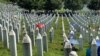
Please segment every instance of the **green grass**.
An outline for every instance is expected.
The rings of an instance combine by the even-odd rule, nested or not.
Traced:
[[[53,43],[50,43],[49,41],[49,37],[48,38],[48,48],[49,46],[48,52],[44,52],[44,56],[64,56],[63,51],[63,44],[62,46],[63,41],[62,34],[62,20],[60,16],[58,26],[56,30],[54,27],[55,32],[54,30],[55,34],[54,35]],[[9,49],[4,48],[2,43],[0,40],[0,56],[10,56],[10,52]],[[20,39],[21,37],[20,42],[17,46],[17,51],[18,49],[17,53],[18,51],[18,56],[23,56],[23,52],[22,43],[22,37],[20,34]],[[86,49],[88,46],[89,45],[85,42],[84,41],[84,46],[83,50],[78,51],[78,55],[81,56],[85,56],[86,50]],[[64,23],[67,36],[68,36],[68,34],[69,26],[66,18],[64,18]],[[37,48],[36,47],[37,46],[33,47],[33,56],[37,56]],[[52,26],[55,27],[54,23],[56,19],[52,22],[51,28]],[[48,35],[49,33],[49,31],[50,27],[47,31],[47,35],[50,36]],[[80,32],[77,32],[77,37],[79,33]]]
[[[6,48],[4,48],[2,43],[0,41],[0,56],[9,56],[10,54],[9,55],[9,50]]]
[[[44,52],[44,56],[63,56],[62,46],[61,43],[63,42],[62,37],[62,28],[61,24],[62,26],[61,22],[62,22],[60,17],[59,24],[59,25],[57,29],[55,29],[54,33],[55,31],[55,33],[53,41],[53,43],[50,43],[48,39],[48,48],[49,46],[48,52]],[[9,49],[4,48],[2,42],[0,42],[0,56],[10,56],[10,52]],[[22,45],[22,36],[20,34],[20,42],[21,43],[17,44],[17,48],[18,56],[23,56],[23,52],[22,54],[23,50]],[[37,46],[33,47],[33,56],[37,56],[37,48],[36,47]],[[56,19],[52,22],[51,28],[53,26],[54,28],[54,25],[55,27],[54,22]],[[48,33],[49,35],[49,31],[50,27],[47,31],[47,35],[49,36]],[[49,39],[49,37],[47,38]]]
[[[61,21],[61,18],[59,18],[60,19],[58,25],[57,29],[55,29],[55,25],[54,25],[55,19],[54,22],[53,21],[51,27],[54,27],[54,32],[56,33],[54,35],[53,43],[51,43],[48,41],[48,47],[49,47],[49,51],[47,53],[44,53],[44,56],[63,56],[63,51],[62,50],[63,47],[62,47],[62,45],[61,45],[63,41],[63,38],[62,38],[62,26],[61,26],[62,24],[61,23],[62,21]],[[47,31],[47,34],[49,34],[49,30]],[[49,36],[49,35],[48,35]]]

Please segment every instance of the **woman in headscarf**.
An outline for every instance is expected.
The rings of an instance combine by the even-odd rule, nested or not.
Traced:
[[[71,51],[69,55],[70,56],[78,56],[76,52],[77,51]]]

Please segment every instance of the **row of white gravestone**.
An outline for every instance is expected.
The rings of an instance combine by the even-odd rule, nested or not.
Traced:
[[[84,36],[86,35],[86,37],[89,37],[89,36],[87,36],[87,35],[89,35],[88,33],[90,33],[86,30],[86,34]],[[84,33],[84,28],[80,30],[83,30],[83,31],[80,31]],[[81,23],[78,23],[79,27],[81,26],[79,24],[81,24]],[[76,20],[78,22],[78,20]],[[81,27],[81,28],[83,28]],[[82,26],[82,25],[81,25]]]
[[[33,27],[33,28],[35,28],[35,23],[41,23],[45,25],[45,29],[44,30],[47,30],[47,29],[50,26],[50,23],[51,23],[52,19],[54,19],[54,16],[52,17],[51,15],[47,17],[44,16],[43,18],[45,18],[45,20],[40,19],[40,21],[39,20],[37,22],[31,22],[32,20],[34,20],[34,19],[31,19],[31,20],[25,19],[26,24],[25,22],[28,31],[30,31],[30,29],[29,29],[31,27],[31,28]],[[31,22],[31,23],[30,23]]]
[[[80,48],[81,50],[83,46],[82,42],[83,43],[82,35],[81,33],[79,39],[80,44]],[[68,20],[68,21],[70,25],[69,18]],[[76,22],[73,20],[76,24],[78,22]],[[87,33],[89,32],[87,31],[86,31]],[[88,35],[88,37],[89,37],[89,36]]]
[[[67,20],[71,29],[70,30],[76,31],[76,30],[72,23],[74,22],[71,22],[71,21],[68,17]],[[71,16],[70,17],[71,19]]]
[[[96,35],[95,34],[94,32],[90,34],[91,35],[89,36],[86,35],[89,35],[89,34],[87,34],[91,32],[88,32],[89,31],[84,28],[80,30],[83,30],[80,32],[85,33],[86,33],[83,37],[86,36],[87,36],[88,37],[84,38],[86,39],[90,42],[89,43],[91,46],[91,53],[90,54],[94,56],[97,56],[97,48],[98,50],[96,40],[99,40],[99,37],[97,35],[95,40],[94,38],[96,37],[92,35]],[[80,36],[79,42],[82,43],[80,41],[84,41],[83,40],[81,36],[80,34]],[[79,46],[82,47],[82,45]],[[78,22],[77,20],[76,22]],[[94,29],[93,31],[95,31]],[[81,26],[81,28],[82,28],[82,27]],[[88,38],[89,38],[90,39],[88,39]],[[91,44],[91,42],[92,42],[92,43]],[[93,50],[94,50],[94,51],[93,52]]]
[[[65,31],[64,20],[63,15],[62,17],[62,30],[63,34]]]
[[[84,30],[85,30],[84,26],[82,26],[79,22],[78,24],[80,24],[79,26],[81,29],[82,30],[83,27],[83,31]],[[95,31],[96,30],[92,31],[93,35],[95,36],[96,35]],[[88,33],[90,32],[86,30],[86,33]],[[76,22],[78,22],[77,20]],[[82,31],[81,31],[81,32],[82,32]]]
[[[55,28],[57,29],[58,26],[59,14],[57,14],[57,18],[55,22]]]
[[[68,55],[70,52],[67,52],[68,50],[71,51],[71,49],[72,47],[71,47],[71,44],[70,41],[68,40],[68,38],[65,33],[63,33],[63,38],[64,38],[64,45],[67,42],[67,44],[66,44],[66,49],[67,47],[70,47],[70,49],[67,49],[67,51],[65,49],[64,52],[65,52],[65,55]],[[91,55],[95,54],[94,55],[97,55],[97,45],[96,45],[96,41],[98,39],[98,36],[96,40],[95,39],[92,40],[92,43],[90,43],[91,44]],[[83,37],[81,33],[79,37],[79,48],[81,50],[83,49]],[[93,53],[94,52],[93,50],[95,49],[95,53]],[[67,52],[67,54],[66,53]],[[66,52],[65,52],[66,51]]]
[[[66,36],[64,24],[64,19],[62,15],[62,27],[63,39],[63,46],[64,52],[64,56],[69,56],[70,52],[72,51],[72,47],[70,41],[69,41],[67,36]]]
[[[84,24],[86,24],[86,27],[90,22],[88,21],[92,21],[96,23],[97,22],[99,22],[97,20],[99,19],[95,17],[96,18],[89,17],[89,20],[88,18]],[[73,15],[76,17],[82,19],[81,17],[78,16],[80,15]],[[81,22],[83,22],[82,20]],[[92,19],[91,20],[91,18],[92,18]],[[84,20],[85,19],[83,19],[83,20]],[[96,20],[93,20],[94,19]]]
[[[9,39],[8,37],[9,40],[10,41],[5,43],[6,39],[4,41],[4,46],[8,46],[7,45],[10,47],[8,47],[10,50],[10,55],[13,56],[17,56],[17,48],[16,39],[16,35],[14,31],[13,32],[13,28],[9,33]],[[44,51],[48,51],[48,43],[47,45],[48,41],[47,43],[47,36],[45,32],[43,36],[43,38],[40,33],[38,33],[36,41],[37,45],[38,52],[38,56],[43,56],[43,48],[44,50]],[[23,56],[32,56],[32,47],[31,40],[27,33],[24,33],[23,42],[22,40],[23,44]],[[5,32],[4,31],[4,33],[5,33]],[[44,41],[44,42],[43,43],[43,41]],[[6,43],[7,43],[8,44],[6,44]]]
[[[18,22],[17,24],[15,23],[17,22],[13,23],[17,25],[13,25],[12,24],[12,22],[5,21],[7,20],[5,19],[1,19],[1,22],[4,22],[2,23],[1,24],[1,33],[2,31],[1,36],[2,36],[3,31],[2,30],[6,28],[7,28],[6,32],[7,30],[7,34],[11,29],[12,26],[14,30],[16,34],[16,39],[17,37],[16,41],[19,42],[19,37],[20,25]],[[3,41],[3,37],[1,37],[2,39]]]
[[[10,42],[6,42],[7,41],[5,38],[7,38],[7,35],[3,36],[5,37],[4,40],[5,41],[4,44],[5,45],[5,42],[7,43],[9,43],[9,45],[8,48],[10,48],[11,56],[17,56],[17,50],[16,50],[17,48],[15,43],[16,43],[16,35],[15,32],[12,30],[13,27],[12,27],[12,25],[10,25],[11,26],[11,30],[10,31],[12,31],[12,32],[10,32],[10,34],[11,36],[10,35],[9,40]],[[43,34],[43,40],[42,40],[42,37],[40,35],[38,30],[38,34],[39,36],[37,36],[37,46],[38,46],[37,48],[38,48],[38,55],[41,56],[43,55],[43,50],[42,49],[44,49],[46,51],[48,50],[48,46],[47,46],[47,36],[46,33]],[[24,55],[26,55],[27,56],[28,55],[28,56],[31,56],[32,55],[32,47],[31,47],[32,43],[35,43],[33,42],[31,43],[31,40],[29,40],[29,36],[26,33],[23,40],[23,48],[25,48],[23,49],[24,51],[23,52],[24,52]],[[54,34],[53,30],[54,31],[52,27],[50,31],[50,40],[52,40]],[[33,34],[33,30],[32,33],[30,33],[31,34],[31,39],[32,39],[33,36],[32,35]],[[7,32],[5,31],[6,29],[3,30],[5,32],[3,32],[5,35]],[[38,37],[40,38],[40,40],[38,40]],[[12,39],[10,37],[14,37]],[[12,44],[14,45],[12,46]],[[14,32],[12,33],[12,32]],[[11,41],[11,40],[13,40]],[[12,41],[14,41],[12,42]],[[43,44],[43,43],[45,43]],[[42,45],[44,45],[42,46]],[[13,51],[13,50],[15,50]],[[13,36],[12,36],[13,35]],[[27,38],[27,39],[26,38]],[[6,40],[6,41],[5,41]],[[25,42],[26,41],[26,42]],[[42,41],[42,42],[41,41]],[[38,45],[39,45],[39,46]],[[41,46],[40,45],[41,45]],[[39,47],[39,48],[38,47]],[[41,49],[40,48],[41,48]],[[27,52],[28,51],[28,52]]]
[[[68,23],[70,28],[70,30],[75,31],[76,31],[76,30],[72,24],[71,26],[71,23],[68,17],[66,17]]]
[[[19,42],[18,39],[16,37],[18,37],[19,36],[19,32],[18,32],[19,30],[17,29],[16,25],[15,25],[16,23],[15,23],[16,21],[14,21],[12,20],[10,21],[11,22],[13,21],[13,26],[12,23],[9,23],[9,27],[7,29],[9,28],[9,31],[8,30],[6,30],[6,27],[4,28],[4,30],[2,30],[2,25],[4,25],[5,26],[4,23],[1,25],[1,32],[3,32],[3,33],[1,33],[1,36],[4,36],[4,37],[2,37],[2,39],[4,38],[4,40],[3,41],[5,41],[4,43],[4,47],[6,43],[6,41],[8,44],[7,45],[9,44],[8,48],[10,48],[11,56],[17,56],[17,50],[16,50],[17,48],[16,48],[16,45],[17,44],[16,41]],[[13,40],[10,40],[11,38],[6,35],[4,35],[4,34],[7,34],[7,32],[12,31],[13,33],[11,33],[11,35],[14,35],[10,37],[14,37],[12,38]],[[54,17],[47,22],[47,24],[49,24],[50,26],[51,22],[54,19]],[[32,48],[29,46],[30,48],[28,49],[30,51],[30,54],[29,54],[29,51],[27,55],[29,56],[29,55],[31,55],[31,50],[30,50]],[[45,44],[44,45],[45,50],[47,51],[46,43],[45,43],[46,41],[44,42]],[[33,36],[32,34],[33,34],[33,29],[30,29],[31,30],[31,33],[30,36]],[[9,40],[10,42],[7,42],[8,40],[5,39],[5,38],[9,38]],[[44,40],[46,40],[46,36],[44,36]],[[29,37],[26,34],[25,37]],[[23,47],[23,48],[27,48],[27,47]],[[11,28],[14,28],[13,30]],[[32,43],[34,43],[33,41]],[[14,45],[13,47],[12,45]],[[24,53],[26,55],[26,53]],[[15,31],[15,34],[14,31]],[[46,35],[46,33],[45,34]],[[26,45],[28,45],[26,44]],[[4,20],[5,21],[5,20]],[[48,27],[49,27],[49,26]],[[3,34],[3,35],[2,35]],[[51,34],[52,35],[52,34]],[[52,36],[51,36],[52,37]],[[12,42],[13,41],[13,42]],[[11,42],[11,43],[10,42]],[[16,44],[15,43],[16,43]],[[39,53],[39,52],[38,52]]]
[[[41,35],[39,30],[42,30],[37,28],[36,29],[36,36],[37,34],[36,43],[38,52],[38,56],[43,56],[43,50],[47,52],[48,50],[48,45],[47,36],[46,32],[43,33],[42,31],[43,35],[42,33]],[[49,39],[50,37],[50,43],[52,41],[54,36],[54,33],[53,26],[50,30],[50,35]]]
[[[30,37],[32,41],[33,44],[34,42],[34,46],[36,44],[37,46],[37,50],[38,56],[43,56],[43,51],[47,51],[46,52],[48,51],[48,46],[47,35],[45,31],[46,30],[42,30],[45,28],[40,28],[36,27],[35,36],[38,36],[36,38],[36,42],[35,44],[35,39],[34,41],[35,37],[33,40],[32,37]],[[50,27],[51,24],[55,17],[54,15],[52,18],[48,18],[51,20],[49,20],[45,23],[45,27],[48,27],[46,28]],[[49,33],[50,37],[49,38],[50,42],[52,42],[54,35],[54,31],[53,26],[50,30],[50,35]],[[32,34],[34,33],[30,33],[29,36],[34,36]],[[33,32],[34,30],[33,31],[31,30],[30,32]],[[23,29],[25,26],[24,24],[24,26]],[[32,28],[27,28],[30,29]],[[46,25],[46,23],[47,23],[47,24]]]
[[[83,26],[80,27],[81,29],[80,30],[81,30],[81,33],[83,33],[83,36],[87,38],[89,37],[89,34],[90,32],[88,30],[85,30],[85,28],[82,29]],[[80,25],[79,25],[80,26]],[[86,34],[85,33],[86,33]],[[84,35],[85,34],[85,35]],[[95,35],[95,34],[94,34]],[[88,40],[88,39],[87,39]]]
[[[96,36],[96,40],[94,39],[95,37],[94,35],[96,34],[93,32],[93,33],[88,32],[88,30],[85,29],[85,28],[82,29],[83,26],[81,28],[82,31],[81,31],[81,33],[87,33],[82,37],[87,36],[86,39],[89,40],[90,43],[89,44],[91,45],[91,53],[90,54],[94,56],[97,56],[97,44],[96,44],[96,40],[99,40],[99,37],[98,36]],[[90,33],[90,36],[87,36],[87,35],[89,35],[88,33]],[[80,19],[79,17],[78,19]],[[98,30],[97,32],[99,32]],[[87,39],[88,37],[89,39]],[[95,30],[92,30],[95,31]],[[91,43],[91,42],[93,42]],[[93,53],[93,52],[95,52]],[[77,21],[76,22],[77,22]],[[93,33],[94,33],[94,34]],[[81,46],[81,45],[80,45]],[[95,49],[95,50],[94,49]],[[94,51],[93,51],[94,50]]]

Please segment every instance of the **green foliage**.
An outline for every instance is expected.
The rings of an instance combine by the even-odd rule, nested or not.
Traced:
[[[19,0],[8,0],[11,2],[15,3]]]
[[[100,1],[98,0],[91,0],[91,1],[88,6],[89,9],[94,10],[99,10],[100,8]]]
[[[89,1],[90,0],[82,0],[83,4],[87,4]]]
[[[33,3],[33,7],[35,10],[39,10],[43,9],[45,2],[45,0],[34,0]]]
[[[47,10],[51,10],[60,9],[62,5],[62,0],[46,0],[45,4],[44,5],[44,9]]]
[[[30,11],[33,9],[33,1],[31,0],[19,0],[18,3],[19,6]]]
[[[83,8],[83,4],[81,0],[64,0],[64,3],[65,7],[63,8],[67,9],[67,8],[74,11],[74,10],[78,10]]]
[[[32,9],[39,10],[43,9],[45,1],[46,0],[19,0],[18,5],[23,8],[28,10],[31,11]]]

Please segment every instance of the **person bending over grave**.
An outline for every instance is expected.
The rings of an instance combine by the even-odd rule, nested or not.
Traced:
[[[70,56],[78,56],[76,52],[77,51],[71,51],[69,55]]]
[[[75,47],[74,44],[71,44],[72,48],[72,51],[78,51],[78,48]]]

